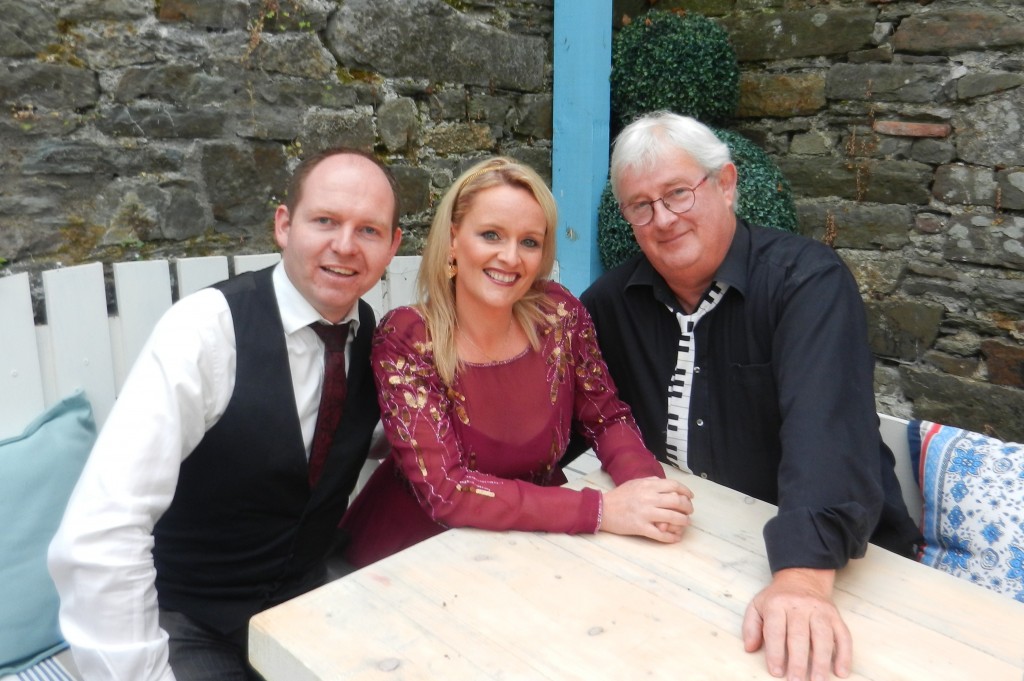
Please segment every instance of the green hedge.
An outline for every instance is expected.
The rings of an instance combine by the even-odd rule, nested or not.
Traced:
[[[736,54],[726,31],[714,21],[698,14],[651,10],[635,19],[616,33],[612,45],[611,97],[612,117],[619,130],[641,114],[663,109],[696,118],[710,125],[724,123],[734,115],[739,98],[739,69]]]
[[[736,211],[739,216],[753,223],[790,232],[798,232],[798,220],[790,184],[772,158],[756,144],[735,131],[715,128],[715,133],[728,147],[738,170],[739,199]]]

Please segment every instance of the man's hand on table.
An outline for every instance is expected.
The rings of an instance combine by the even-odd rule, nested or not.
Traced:
[[[784,677],[793,681],[824,681],[830,678],[830,670],[834,670],[836,676],[846,678],[850,672],[852,660],[852,637],[832,600],[835,571],[800,568],[789,568],[777,572],[769,585],[755,596],[747,608],[742,627],[744,645],[747,652],[754,652],[763,646],[769,672],[776,677]]]
[[[603,511],[600,530],[621,535],[636,535],[671,544],[679,541],[693,511],[692,491],[677,481],[654,477],[633,479],[603,493]]]

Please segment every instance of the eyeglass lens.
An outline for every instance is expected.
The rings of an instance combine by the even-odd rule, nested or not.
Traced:
[[[690,210],[694,205],[696,198],[695,190],[708,178],[706,176],[693,187],[677,187],[658,199],[621,206],[620,211],[623,217],[631,224],[635,226],[643,226],[649,223],[654,217],[654,203],[661,201],[666,208],[676,214],[681,214]]]

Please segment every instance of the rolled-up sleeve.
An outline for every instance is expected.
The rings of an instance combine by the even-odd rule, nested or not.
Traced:
[[[866,343],[867,331],[864,309],[854,279],[836,255],[804,275],[787,280],[778,308],[781,312],[774,330],[772,363],[777,390],[780,419],[781,460],[778,473],[778,515],[765,526],[764,535],[772,572],[789,567],[840,568],[853,558],[862,557],[880,514],[884,498],[878,461],[880,442],[873,392],[873,359]]]

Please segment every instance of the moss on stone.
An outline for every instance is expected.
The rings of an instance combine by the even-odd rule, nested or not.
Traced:
[[[59,20],[56,26],[59,42],[46,46],[38,56],[39,60],[45,63],[58,63],[79,68],[86,68],[86,63],[76,53],[77,45],[80,35],[74,32],[75,23],[67,20]]]
[[[340,83],[345,84],[356,83],[379,84],[383,82],[383,78],[380,74],[370,71],[358,69],[350,69],[346,67],[338,67],[335,72]]]
[[[463,0],[442,0],[449,6],[458,11],[467,11],[467,3]]]
[[[72,215],[67,218],[66,225],[58,229],[62,239],[62,246],[57,251],[59,255],[74,263],[84,262],[89,259],[99,244],[105,231],[102,226],[88,223],[82,216]]]

